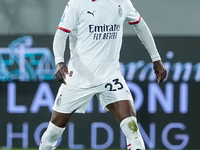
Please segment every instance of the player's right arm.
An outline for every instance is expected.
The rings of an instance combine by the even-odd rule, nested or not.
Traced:
[[[69,34],[69,33],[66,32],[59,29],[57,29],[57,30],[54,37],[53,45],[53,49],[55,60],[56,67],[56,71],[55,75],[58,80],[63,83],[66,84],[65,77],[66,79],[65,75],[68,74],[68,69],[64,62],[64,54],[65,50],[66,40]]]
[[[72,72],[69,73],[68,71],[68,67],[65,65],[64,60],[64,56],[66,41],[70,33],[74,28],[77,24],[78,20],[77,4],[76,6],[75,0],[70,0],[65,8],[63,15],[60,22],[57,30],[54,37],[53,45],[53,49],[55,60],[56,68],[56,72],[55,74],[58,80],[65,84],[66,84],[65,78],[67,73],[69,76],[72,76]]]

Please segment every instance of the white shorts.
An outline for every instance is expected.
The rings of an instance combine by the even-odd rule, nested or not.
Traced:
[[[106,110],[107,110],[106,106],[109,104],[122,100],[129,100],[133,101],[133,99],[130,91],[122,75],[118,77],[116,77],[109,80],[105,83],[94,87],[88,88],[79,88],[66,85],[62,84],[59,89],[53,108],[53,110],[62,113],[69,113],[73,112],[78,113],[85,113],[85,112],[90,101],[94,95],[96,95],[101,104],[105,111]]]

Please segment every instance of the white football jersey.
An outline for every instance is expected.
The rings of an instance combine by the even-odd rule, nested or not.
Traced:
[[[62,17],[58,28],[64,31],[69,33],[70,49],[70,59],[68,67],[68,71],[73,71],[73,76],[71,77],[67,76],[67,84],[73,86],[77,86],[85,88],[94,86],[99,85],[104,83],[110,78],[117,76],[121,74],[120,69],[119,56],[122,42],[123,30],[123,24],[125,19],[131,24],[135,24],[139,22],[141,17],[140,16],[133,6],[130,0],[98,0],[94,1],[90,0],[70,0],[66,7]]]

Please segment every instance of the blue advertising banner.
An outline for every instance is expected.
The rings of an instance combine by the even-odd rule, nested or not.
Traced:
[[[198,137],[200,121],[198,116],[200,103],[199,99],[200,79],[200,61],[199,56],[200,38],[190,37],[156,37],[155,40],[163,62],[168,71],[168,77],[162,84],[156,84],[156,77],[152,69],[152,64],[147,52],[137,37],[124,37],[120,60],[121,64],[121,71],[125,79],[134,99],[140,131],[143,137],[147,149],[200,149]],[[41,136],[48,124],[51,114],[52,106],[60,84],[54,77],[55,67],[52,49],[52,44],[53,36],[0,36],[0,107],[1,111],[0,118],[0,147],[6,147],[10,148],[14,147],[31,148],[35,148],[39,145]],[[58,148],[85,149],[83,148],[104,149],[112,148],[125,149],[126,147],[125,138],[113,116],[110,113],[103,110],[96,97],[94,97],[89,104],[87,109],[86,114],[74,114],[66,130],[58,142]],[[65,56],[66,58],[66,65],[69,58],[68,44]]]

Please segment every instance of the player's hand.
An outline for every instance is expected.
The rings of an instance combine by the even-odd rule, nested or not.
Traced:
[[[162,62],[163,61],[158,60],[160,61],[157,61],[153,62],[153,68],[155,73],[157,77],[157,83],[159,83],[163,81],[166,77],[167,75],[167,71],[165,67]]]
[[[72,72],[69,73],[68,71],[68,67],[64,64],[66,63],[61,62],[57,64],[56,67],[56,71],[55,75],[56,77],[60,82],[65,84],[66,85],[67,84],[65,80],[66,78],[66,74],[69,74],[67,75],[72,76]]]

